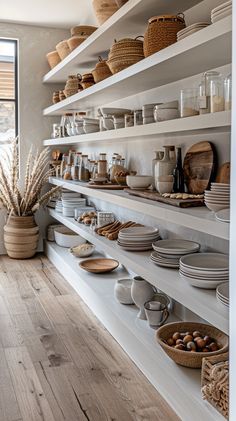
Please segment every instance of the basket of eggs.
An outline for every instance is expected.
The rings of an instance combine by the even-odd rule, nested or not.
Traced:
[[[193,368],[201,368],[202,364],[202,359],[207,356],[211,356],[218,355],[227,351],[228,351],[228,336],[215,327],[207,324],[191,322],[173,322],[175,323],[170,323],[163,326],[158,329],[156,335],[158,343],[170,358],[176,363],[182,366]]]

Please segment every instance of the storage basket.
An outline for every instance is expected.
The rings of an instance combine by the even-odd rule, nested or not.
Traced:
[[[176,42],[177,40],[177,33],[186,27],[183,13],[176,15],[168,15],[156,16],[149,19],[147,29],[145,33],[144,40],[144,52],[145,58]]]
[[[207,400],[210,404],[214,407],[227,419],[229,418],[229,356],[228,352],[223,354],[215,356],[203,358],[201,377],[201,382],[203,399]]]
[[[70,75],[66,83],[64,91],[65,96],[68,97],[73,95],[77,93],[80,81],[80,76],[76,75]]]
[[[94,32],[96,31],[97,27],[93,26],[85,25],[78,25],[80,26],[76,26],[72,28],[71,29],[71,36],[84,36],[88,37],[89,36]]]
[[[48,62],[51,69],[53,69],[61,60],[61,59],[57,51],[54,51],[50,52],[46,55],[47,59]]]
[[[56,45],[56,49],[62,61],[70,52],[70,50],[67,40],[63,40],[65,41],[62,41]]]
[[[85,89],[89,88],[89,87],[94,85],[95,83],[92,73],[85,73],[87,74],[83,74],[82,79],[80,83],[83,89]]]
[[[143,52],[143,40],[138,39],[140,38],[144,38],[141,36],[137,36],[135,39],[131,38],[126,38],[118,40],[119,41],[115,40],[110,50],[110,53],[116,53],[124,51],[122,50],[127,50],[129,49],[133,51],[135,51],[134,50]]]
[[[71,51],[72,51],[76,48],[83,42],[84,42],[87,37],[85,36],[74,36],[67,40],[70,50]]]
[[[59,91],[59,97],[60,101],[64,100],[66,97],[64,93],[64,91]]]
[[[115,41],[110,50],[107,63],[112,73],[114,74],[136,63],[144,58],[143,47],[143,41],[139,40],[138,37],[134,39],[130,38],[125,38],[118,41]]]
[[[93,6],[98,23],[101,25],[111,16],[119,9],[115,0],[93,0]]]
[[[59,102],[60,102],[59,91],[55,91],[53,94],[53,96],[52,100],[53,104],[55,104]]]
[[[97,83],[103,80],[112,75],[112,74],[108,65],[106,61],[102,59],[103,58],[99,56],[99,61],[96,65],[95,69],[92,72],[92,74],[94,78],[95,83]]]

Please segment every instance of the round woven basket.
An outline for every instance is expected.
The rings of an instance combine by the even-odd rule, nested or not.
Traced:
[[[126,38],[118,40],[119,41],[115,40],[110,50],[111,52],[115,52],[120,51],[124,49],[136,49],[143,50],[143,40],[137,39],[141,37],[142,36],[139,36],[134,39],[130,38]]]
[[[77,35],[74,36],[67,40],[70,50],[71,51],[72,51],[76,48],[83,42],[84,42],[87,37],[88,36],[75,36]]]
[[[46,54],[47,60],[51,69],[55,67],[57,64],[61,62],[61,59],[57,51],[53,51],[51,53],[50,51],[47,55]]]
[[[177,32],[178,32],[186,27],[183,14],[179,14],[177,15],[168,15],[156,16],[149,19],[148,26],[144,38],[144,53],[145,57],[149,56],[174,43],[177,41]]]
[[[207,324],[191,322],[173,322],[165,325],[159,328],[156,333],[156,337],[158,342],[162,348],[171,359],[176,363],[182,366],[193,368],[201,368],[203,358],[221,354],[228,350],[229,342],[228,336],[215,327]],[[191,352],[179,350],[171,347],[164,342],[169,338],[176,332],[192,332],[194,331],[198,331],[205,336],[207,335],[216,340],[221,349],[214,352]]]
[[[7,223],[4,227],[4,244],[7,251],[8,256],[15,259],[26,259],[34,256],[36,252],[38,244],[39,234],[39,229],[36,224],[33,216],[20,217],[16,216],[12,216],[8,218]]]
[[[111,16],[119,9],[115,0],[93,0],[93,6],[98,23],[101,25]]]
[[[107,63],[113,75],[121,71],[134,64],[135,64],[143,59],[144,58],[136,55],[132,55],[134,56],[119,58],[115,58],[111,60],[107,60],[109,61]]]
[[[96,31],[97,27],[93,26],[85,25],[78,25],[80,26],[76,26],[72,28],[71,29],[71,36],[84,36],[88,37],[89,36],[94,32]]]
[[[70,55],[70,50],[67,40],[63,40],[65,41],[62,41],[56,45],[56,49],[62,61],[69,53]]]
[[[112,74],[108,65],[106,61],[102,59],[103,58],[99,56],[99,62],[97,63],[95,68],[92,72],[92,73],[95,83],[97,83],[103,80],[112,75]]]

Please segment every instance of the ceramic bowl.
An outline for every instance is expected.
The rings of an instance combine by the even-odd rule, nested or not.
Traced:
[[[209,202],[205,200],[205,203],[208,209],[213,211],[216,212],[217,212],[228,207],[227,206],[226,204],[214,204]]]
[[[154,112],[154,118],[156,122],[158,122],[175,119],[179,118],[180,116],[178,109],[171,108],[169,109],[155,109]]]
[[[131,296],[131,288],[133,280],[131,279],[118,279],[115,285],[114,292],[116,298],[121,304],[130,305],[134,304],[134,302]]]
[[[153,177],[151,176],[145,175],[141,175],[131,176],[129,174],[126,178],[127,185],[132,189],[143,189],[147,188],[151,185],[153,181]]]
[[[70,229],[64,226],[53,229],[54,230],[55,240],[58,245],[62,247],[69,248],[77,246],[86,243],[86,241],[84,238],[70,230]]]
[[[171,193],[173,189],[173,181],[156,181],[155,184],[156,190],[161,194],[167,193]]]
[[[70,252],[76,257],[82,258],[91,256],[94,252],[95,250],[95,246],[91,244],[87,244],[87,243],[79,246],[70,248]]]
[[[99,132],[99,126],[95,124],[85,124],[83,127],[85,133],[87,134],[92,133]]]

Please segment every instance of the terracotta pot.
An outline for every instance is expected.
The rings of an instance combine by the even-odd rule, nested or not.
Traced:
[[[9,257],[16,259],[25,259],[33,257],[35,254],[37,249],[39,236],[39,229],[34,220],[34,216],[28,216],[22,217],[16,216],[12,216],[8,218],[7,224],[4,227],[4,242],[7,253]]]

